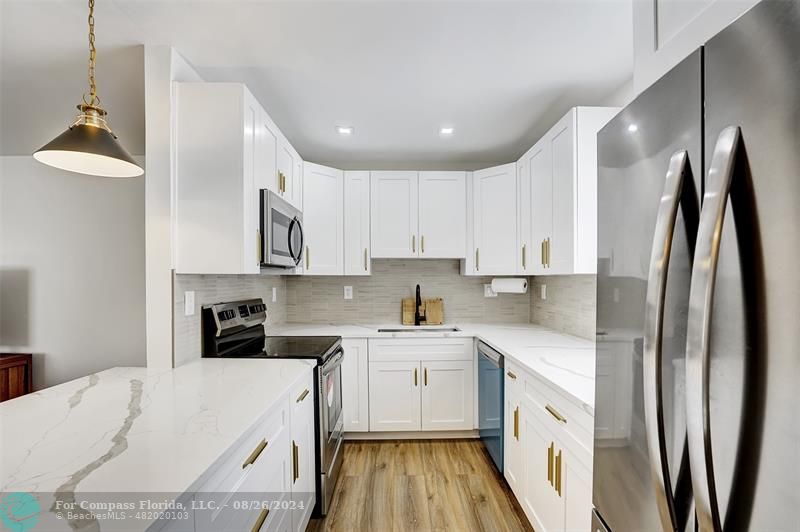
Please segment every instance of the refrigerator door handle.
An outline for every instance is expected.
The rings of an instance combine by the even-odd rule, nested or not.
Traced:
[[[698,523],[702,532],[721,532],[722,528],[716,492],[712,454],[709,411],[710,407],[709,385],[711,320],[716,278],[723,224],[741,136],[740,128],[731,126],[722,130],[716,143],[706,181],[703,207],[701,211],[695,257],[693,263],[689,302],[686,359],[685,368],[686,374],[687,433],[689,446],[691,475]]]
[[[689,202],[696,213],[696,196],[694,190],[690,190],[691,173],[687,150],[679,150],[671,156],[657,215],[649,266],[644,323],[643,364],[644,406],[646,436],[652,480],[654,485],[660,518],[664,531],[680,530],[685,522],[685,511],[676,508],[676,504],[668,459],[664,419],[664,410],[662,390],[662,344],[664,311],[667,292],[667,277],[676,222],[681,202]],[[684,216],[687,226],[696,216]],[[689,247],[691,252],[693,242],[690,238]],[[691,233],[694,228],[688,227],[687,231]],[[684,469],[682,463],[679,472]]]

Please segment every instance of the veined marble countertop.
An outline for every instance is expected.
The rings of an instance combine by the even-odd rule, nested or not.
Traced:
[[[481,340],[528,370],[552,383],[581,408],[593,414],[595,396],[595,342],[561,333],[537,325],[495,325],[466,323],[416,327],[393,324],[367,325],[332,324],[328,325],[308,324],[281,324],[267,327],[267,334],[279,336],[317,336],[336,335],[344,338],[441,337],[473,337]],[[379,333],[379,328],[407,329],[421,332]],[[440,328],[455,327],[460,330],[456,332],[425,331]]]
[[[284,393],[313,370],[307,361],[288,360],[201,359],[175,369],[157,370],[134,367],[113,368],[24,396],[0,404],[0,492],[57,492],[69,498],[72,494],[107,492],[165,493],[175,496],[193,489],[203,474],[254,425]],[[136,525],[146,529],[147,523],[138,521]]]

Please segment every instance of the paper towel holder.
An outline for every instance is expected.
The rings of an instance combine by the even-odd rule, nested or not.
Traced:
[[[493,292],[498,293],[525,294],[528,290],[528,280],[525,278],[493,278],[491,282],[491,288]]]

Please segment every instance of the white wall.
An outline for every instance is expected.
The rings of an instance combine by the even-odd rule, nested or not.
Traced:
[[[0,156],[0,351],[34,352],[34,388],[39,389],[115,366],[141,366],[145,365],[144,248],[144,179],[107,179],[65,172],[41,164],[28,156]]]
[[[758,2],[760,0],[633,0],[634,72],[634,89],[637,94],[641,92],[662,76],[694,50],[700,46]]]
[[[147,367],[168,368],[174,366],[173,318],[174,232],[173,223],[174,201],[174,165],[172,119],[175,109],[173,81],[202,81],[198,74],[175,50],[168,46],[149,46],[145,47],[145,95],[147,164],[145,177],[147,186],[145,202],[146,220],[146,303]]]

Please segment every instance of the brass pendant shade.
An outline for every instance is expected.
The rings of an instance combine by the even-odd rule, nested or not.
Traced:
[[[97,93],[94,72],[96,52],[94,44],[94,0],[89,0],[89,14],[88,18],[90,51],[89,56],[89,100],[84,95],[84,103],[78,106],[80,114],[77,120],[68,129],[38,150],[32,155],[36,160],[45,164],[68,171],[97,176],[122,178],[143,175],[143,170],[120,144],[106,122],[106,111],[100,107],[100,101]]]

